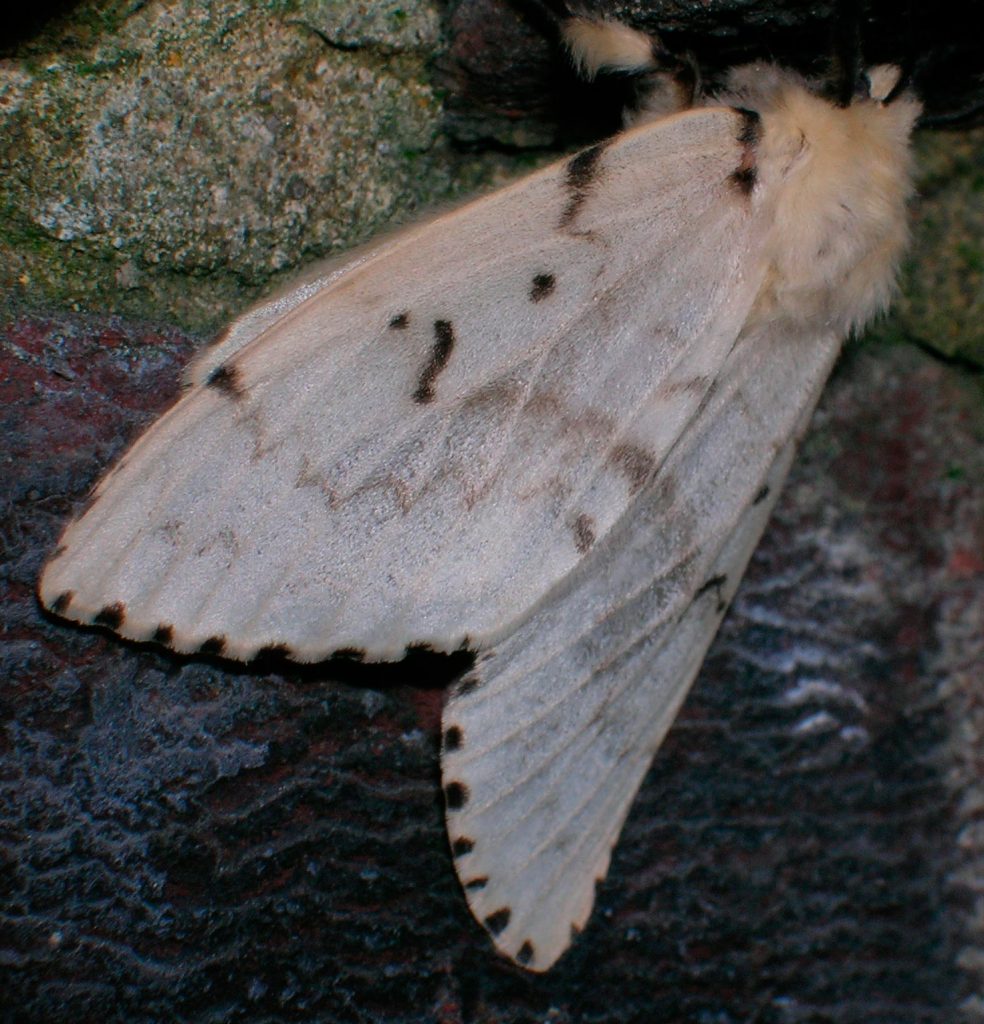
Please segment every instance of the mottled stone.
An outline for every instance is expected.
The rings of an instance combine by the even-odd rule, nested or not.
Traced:
[[[501,162],[459,157],[441,139],[442,106],[426,66],[440,39],[437,7],[426,0],[375,4],[303,0],[250,4],[235,0],[113,6],[88,0],[0,65],[0,290],[20,307],[58,305],[85,310],[100,308],[213,330],[271,280],[317,256],[351,245],[419,208],[473,187]]]
[[[916,140],[920,172],[917,180],[918,200],[914,205],[913,246],[901,276],[901,296],[884,330],[920,340],[950,356],[961,357],[984,367],[984,163],[984,128],[966,132],[926,132]]]

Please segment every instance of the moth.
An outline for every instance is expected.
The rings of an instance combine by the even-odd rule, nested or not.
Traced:
[[[175,649],[248,660],[272,648],[301,663],[343,652],[370,661],[400,659],[409,646],[476,651],[476,661],[449,695],[443,715],[442,770],[451,853],[469,905],[502,953],[533,972],[549,969],[588,920],[594,895],[641,779],[684,699],[755,547],[844,336],[887,305],[907,235],[905,207],[911,191],[909,135],[921,108],[891,67],[872,68],[854,93],[835,103],[798,75],[768,64],[734,69],[722,93],[691,103],[677,73],[626,130],[503,189],[381,241],[344,262],[329,264],[238,318],[190,367],[187,390],[95,487],[88,509],[67,527],[40,580],[40,600],[60,616]],[[575,61],[590,75],[605,67],[659,75],[660,51],[651,38],[622,25],[574,17],[564,27]]]

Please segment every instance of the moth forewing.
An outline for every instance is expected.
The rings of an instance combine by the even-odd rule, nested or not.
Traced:
[[[443,651],[499,638],[579,562],[620,516],[696,410],[756,295],[753,218],[727,179],[739,153],[740,114],[723,109],[677,115],[655,128],[628,133],[491,196],[402,233],[282,313],[180,400],[126,455],[83,518],[69,527],[40,584],[43,602],[87,623],[114,607],[111,626],[138,641],[168,632],[172,646],[189,653],[207,642],[240,659],[274,645],[307,662],[342,648],[362,650],[367,658],[391,658],[418,642]],[[689,232],[697,226],[711,241],[711,252],[695,252]],[[664,274],[676,284],[672,293],[652,296],[651,282]],[[658,159],[663,170],[655,183],[638,171]],[[637,297],[629,310],[617,305],[623,290]],[[482,259],[464,259],[477,245]]]

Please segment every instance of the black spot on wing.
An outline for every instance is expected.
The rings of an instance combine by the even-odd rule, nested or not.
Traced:
[[[234,367],[226,363],[215,368],[208,376],[206,380],[206,385],[222,393],[235,400],[243,398],[245,394],[240,377],[239,371]]]
[[[487,886],[489,880],[487,876],[479,876],[464,883],[464,888],[469,891],[477,891],[483,889]]]
[[[518,963],[523,966],[528,966],[533,962],[535,954],[533,944],[527,940],[522,945],[518,951],[515,958]]]
[[[746,167],[740,166],[729,176],[729,180],[733,187],[742,194],[746,196],[750,195],[754,188],[757,178],[757,169],[753,166]]]
[[[364,649],[352,647],[340,649],[334,652],[334,657],[340,659],[360,663],[365,661],[366,653]]]
[[[199,648],[199,653],[207,655],[219,656],[224,652],[226,645],[226,638],[220,635],[216,635],[209,638],[202,643]]]
[[[695,593],[695,600],[712,590],[719,590],[727,581],[727,575],[720,574],[709,578]]]
[[[460,837],[452,842],[452,853],[455,858],[467,855],[473,851],[475,844],[471,839],[464,837]]]
[[[529,296],[532,302],[539,302],[546,298],[554,291],[556,283],[556,277],[552,274],[538,274],[533,278]]]
[[[410,316],[409,312],[404,312],[397,315],[393,316],[389,323],[389,329],[402,330],[408,327],[410,320]]]
[[[126,613],[125,605],[121,602],[117,602],[103,607],[92,620],[94,624],[104,626],[117,631],[125,621]]]
[[[462,730],[457,726],[451,726],[445,731],[443,739],[443,746],[445,751],[453,752],[461,748],[463,739]]]
[[[413,394],[413,400],[419,404],[426,404],[435,400],[434,384],[437,377],[446,366],[451,355],[455,341],[452,322],[438,319],[434,324],[434,342],[431,354],[420,375],[417,387]]]
[[[576,517],[573,527],[573,531],[576,550],[581,554],[586,554],[595,543],[596,537],[594,519],[585,513],[581,513]]]
[[[724,599],[723,594],[723,588],[727,582],[727,576],[723,574],[719,574],[709,578],[696,592],[693,601],[695,602],[708,592],[712,591],[716,592],[717,598],[716,611],[723,612],[727,607],[727,603]]]
[[[464,696],[473,693],[479,688],[480,682],[478,674],[474,672],[470,672],[461,678],[455,686],[453,692],[455,697]]]
[[[753,505],[757,505],[764,501],[769,496],[771,488],[767,485],[763,485],[756,494],[753,500]]]
[[[756,145],[760,140],[762,132],[761,117],[757,112],[746,108],[734,107],[735,112],[740,115],[740,126],[736,137],[737,141],[743,145],[750,146]]]
[[[736,139],[742,146],[742,152],[738,167],[729,177],[730,184],[743,196],[751,195],[757,180],[757,166],[756,147],[761,137],[762,130],[760,117],[756,112],[743,108],[733,108],[740,117],[740,124]]]
[[[74,591],[67,590],[57,596],[50,606],[50,610],[55,613],[61,615],[67,610],[74,597]]]
[[[511,917],[511,910],[506,906],[495,911],[484,919],[484,925],[493,936],[498,936],[507,927]]]
[[[568,199],[559,221],[559,227],[566,228],[573,223],[599,176],[599,160],[606,146],[606,142],[600,142],[578,153],[567,162],[565,183]]]
[[[652,478],[656,469],[656,461],[652,454],[639,446],[629,443],[624,443],[616,446],[611,452],[608,458],[608,462],[625,476],[628,482],[630,494],[635,494]]]
[[[467,786],[460,782],[454,781],[445,786],[445,797],[447,809],[452,811],[459,810],[464,807],[468,800],[469,794]]]
[[[157,628],[152,636],[153,641],[168,647],[172,646],[174,638],[174,630],[172,625],[168,624],[160,624]]]

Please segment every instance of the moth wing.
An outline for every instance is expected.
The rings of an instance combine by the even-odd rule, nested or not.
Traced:
[[[314,262],[237,317],[189,363],[184,375],[187,385],[205,385],[210,375],[248,344],[258,338],[307,300],[328,288],[343,274],[380,247],[378,242]]]
[[[743,337],[724,366],[717,389],[633,509],[584,564],[508,638],[484,656],[451,697],[445,709],[442,766],[447,805],[447,824],[457,871],[474,915],[486,925],[500,951],[532,970],[549,969],[589,918],[596,883],[605,877],[612,849],[642,778],[685,697],[761,533],[840,344],[836,337],[781,335],[774,330]]]
[[[716,108],[689,112],[625,133],[507,188],[400,234],[246,316],[198,366],[191,390],[136,443],[98,487],[89,510],[67,530],[40,583],[42,602],[70,619],[103,623],[134,639],[156,638],[181,650],[205,649],[244,659],[278,646],[300,661],[354,648],[370,658],[394,658],[415,642],[449,651],[465,642],[483,646],[507,632],[613,528],[695,415],[744,321],[765,269],[756,257],[759,220],[733,177],[742,158],[744,118],[737,110]]]

